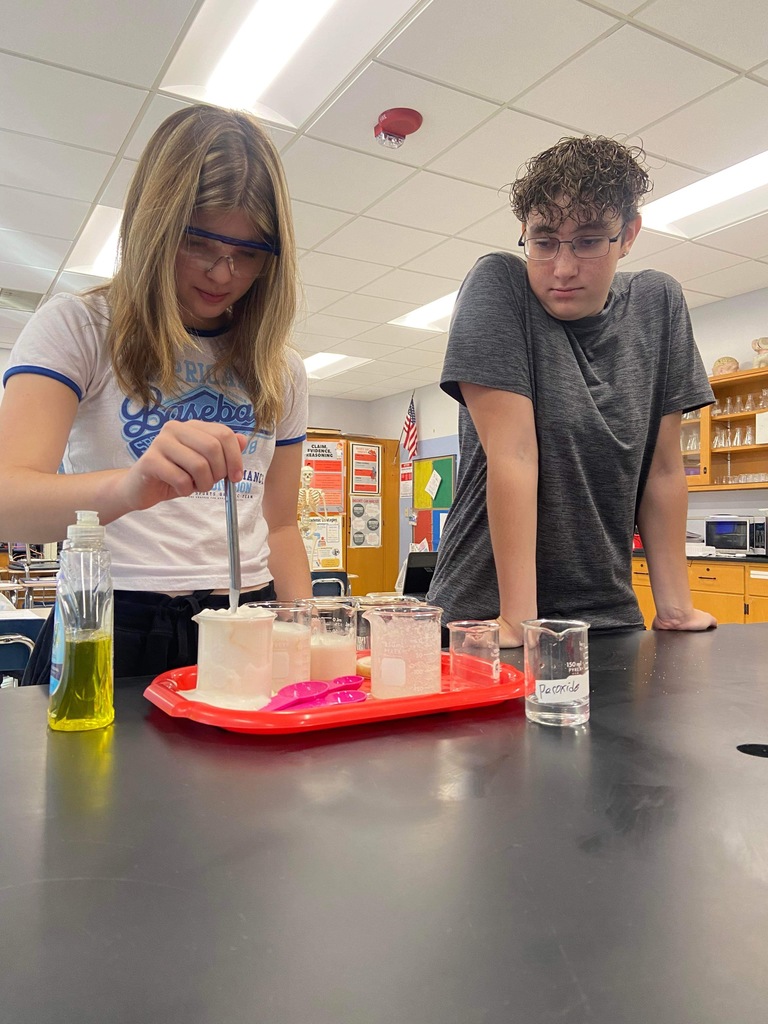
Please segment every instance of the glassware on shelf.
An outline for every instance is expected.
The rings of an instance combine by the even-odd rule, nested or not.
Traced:
[[[754,436],[754,429],[751,424],[749,424],[744,426],[742,442],[745,445],[752,445],[755,443]]]
[[[743,412],[751,412],[756,410],[759,398],[755,393],[749,393],[746,397],[743,408]]]
[[[734,399],[733,406],[733,413],[740,413],[744,411],[744,403],[741,395],[737,395]]]
[[[743,443],[742,428],[738,425],[732,433],[731,438],[731,447],[740,447]]]
[[[759,407],[763,410],[768,409],[768,388],[761,389],[760,402]]]
[[[718,398],[712,407],[711,411],[711,415],[715,417],[723,414],[723,408]]]
[[[731,396],[727,396],[723,407],[723,411],[725,415],[729,415],[735,412],[733,402]]]

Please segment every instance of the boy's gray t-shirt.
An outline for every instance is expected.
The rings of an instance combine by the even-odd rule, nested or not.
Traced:
[[[443,622],[468,618],[493,618],[499,614],[499,596],[487,515],[485,455],[461,395],[459,381],[524,395],[533,401],[539,452],[537,551],[538,615],[586,620],[595,628],[642,627],[642,619],[631,583],[631,554],[636,515],[650,467],[661,418],[668,413],[696,409],[714,399],[694,338],[680,285],[667,275],[652,270],[616,274],[606,308],[599,314],[576,321],[561,321],[549,316],[530,289],[524,261],[508,253],[493,253],[481,258],[464,281],[455,307],[441,381],[441,388],[461,403],[459,415],[460,458],[456,497],[440,539],[438,561],[428,599],[444,609]]]

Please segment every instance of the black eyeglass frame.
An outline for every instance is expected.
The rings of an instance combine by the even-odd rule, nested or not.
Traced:
[[[548,262],[556,259],[562,245],[565,244],[571,245],[574,258],[587,260],[602,258],[608,254],[607,252],[596,256],[581,255],[577,253],[574,244],[579,239],[565,240],[561,240],[547,236],[550,241],[555,241],[558,243],[557,248],[553,254],[545,258],[531,256],[525,249],[526,243],[531,240],[526,238],[523,231],[518,242],[518,246],[523,247],[526,257],[536,262]],[[609,244],[609,252],[610,250],[610,245],[618,241],[627,225],[624,222],[616,236],[592,235],[581,237],[600,238],[606,238]]]
[[[185,234],[218,241],[241,248],[248,248],[267,252],[276,255],[280,255],[280,246],[277,241],[263,242],[259,242],[234,238],[207,231],[203,229],[191,226],[185,227]]]

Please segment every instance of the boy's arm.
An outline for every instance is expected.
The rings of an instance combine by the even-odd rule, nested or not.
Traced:
[[[688,578],[685,554],[685,540],[688,503],[688,493],[680,446],[681,413],[674,413],[663,416],[645,490],[638,510],[637,523],[647,559],[656,612],[652,628],[657,629],[700,631],[716,626],[718,621],[710,614],[693,607]]]
[[[536,555],[538,452],[532,402],[524,396],[468,383],[460,383],[461,391],[487,458],[487,510],[500,596],[500,641],[502,648],[522,645],[521,621],[537,615],[536,574]]]

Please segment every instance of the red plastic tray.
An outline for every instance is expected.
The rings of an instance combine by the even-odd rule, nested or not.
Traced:
[[[361,703],[271,712],[221,708],[184,698],[184,690],[196,686],[197,665],[165,672],[154,679],[144,691],[144,696],[157,707],[173,717],[184,718],[236,732],[260,734],[289,734],[468,709],[496,704],[524,695],[524,676],[511,665],[501,664],[501,683],[491,685],[484,681],[482,671],[475,672],[476,683],[453,679],[449,672],[449,656],[445,652],[442,656],[442,691],[438,693],[378,700],[371,697]],[[369,680],[361,689],[369,693]]]

